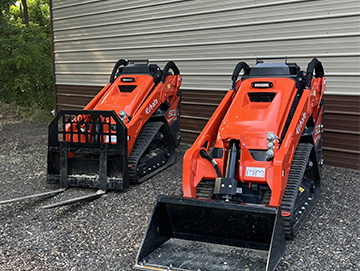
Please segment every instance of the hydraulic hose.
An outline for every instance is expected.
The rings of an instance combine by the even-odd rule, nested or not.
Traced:
[[[174,62],[173,61],[169,61],[165,66],[163,70],[163,72],[161,77],[161,81],[159,82],[164,83],[165,81],[165,79],[168,74],[168,73],[170,69],[173,70],[174,74],[175,75],[179,75],[180,73],[179,69],[178,68]]]
[[[114,67],[112,72],[110,76],[109,82],[112,84],[115,80],[116,74],[118,71],[118,69],[122,66],[126,67],[124,66],[128,65],[128,61],[124,59],[119,59],[121,60],[118,60]]]
[[[245,62],[239,62],[236,66],[234,70],[231,78],[233,82],[232,84],[232,88],[230,89],[235,89],[236,82],[240,72],[241,72],[242,69],[244,69],[244,71],[249,68],[248,64]]]
[[[216,161],[207,153],[205,149],[201,149],[200,151],[200,155],[201,157],[206,159],[211,162],[211,163],[214,167],[218,177],[221,177],[221,173],[218,165]]]
[[[317,58],[313,58],[311,62],[308,65],[306,73],[306,87],[309,88],[311,87],[311,82],[313,77],[313,73],[315,69],[315,76],[316,78],[320,77],[320,78],[324,77],[324,70],[322,64]]]

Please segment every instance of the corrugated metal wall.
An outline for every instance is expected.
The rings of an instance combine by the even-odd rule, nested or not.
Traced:
[[[335,161],[339,154],[351,157],[353,167],[359,167],[360,148],[359,143],[359,125],[336,128],[338,122],[346,121],[359,123],[360,51],[360,2],[347,0],[341,1],[325,0],[313,1],[299,0],[277,1],[241,1],[237,0],[211,1],[200,0],[186,1],[182,0],[164,1],[159,0],[147,1],[90,0],[86,1],[52,0],[52,13],[57,109],[68,107],[81,107],[107,82],[114,63],[120,58],[135,59],[148,59],[162,66],[169,60],[174,60],[180,69],[183,76],[182,134],[184,140],[189,142],[194,139],[205,123],[230,85],[230,74],[238,61],[245,61],[253,65],[256,57],[265,57],[288,56],[289,61],[298,63],[304,69],[313,56],[322,60],[325,69],[328,83],[326,97],[331,103],[325,118],[325,127],[329,126],[325,139],[330,159]],[[341,146],[340,141],[348,142]]]

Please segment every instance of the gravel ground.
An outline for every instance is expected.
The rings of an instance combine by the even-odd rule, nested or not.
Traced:
[[[132,270],[137,252],[158,195],[181,195],[182,157],[189,145],[181,145],[177,151],[177,161],[175,165],[139,186],[132,186],[126,191],[111,191],[101,198],[91,202],[49,210],[40,209],[39,207],[53,202],[94,192],[92,189],[72,188],[57,197],[9,204],[0,206],[0,270]],[[360,171],[324,166],[322,189],[322,194],[316,206],[295,240],[286,242],[286,250],[277,270],[360,270],[359,193]],[[1,123],[2,116],[0,113],[0,184],[3,191],[0,195],[1,200],[57,189],[57,186],[46,184],[47,123],[37,122],[9,123]]]

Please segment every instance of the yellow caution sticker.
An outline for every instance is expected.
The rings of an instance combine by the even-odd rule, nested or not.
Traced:
[[[300,193],[304,192],[306,190],[300,186],[299,189]]]
[[[169,90],[171,88],[171,84],[168,84],[167,87]]]
[[[314,90],[313,95],[314,96],[316,96],[316,90]]]

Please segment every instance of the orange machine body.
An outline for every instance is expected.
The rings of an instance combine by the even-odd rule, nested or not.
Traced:
[[[123,121],[128,130],[128,154],[129,156],[138,134],[143,126],[164,101],[170,105],[164,117],[170,126],[174,118],[179,118],[178,107],[180,101],[179,90],[182,80],[181,75],[168,75],[163,82],[155,83],[154,79],[151,75],[143,74],[122,74],[117,77],[113,83],[105,86],[84,108],[84,110],[100,110],[115,111],[119,116],[121,111],[125,113]],[[79,115],[73,124],[72,130],[77,132],[77,122],[84,120],[86,123],[86,116]],[[111,139],[113,144],[117,141],[115,137],[104,136],[102,141],[108,143]],[[111,124],[102,126],[106,133],[114,122],[113,119]],[[80,142],[86,142],[85,135],[80,135]],[[88,135],[90,143],[93,140],[90,134]],[[70,135],[67,135],[67,141],[70,141]],[[69,124],[66,129],[70,131]],[[79,140],[78,137],[72,140]],[[77,137],[76,133],[72,136]],[[121,90],[125,87],[125,91]],[[137,91],[138,88],[142,91]]]
[[[201,180],[214,180],[219,176],[211,162],[200,156],[199,151],[204,148],[208,153],[212,145],[215,150],[220,150],[221,155],[213,155],[223,177],[225,173],[230,142],[236,142],[241,154],[237,161],[236,180],[250,187],[255,184],[267,184],[271,190],[270,206],[279,207],[286,188],[287,180],[295,149],[305,129],[311,124],[314,128],[312,139],[315,144],[319,144],[319,134],[314,131],[320,127],[323,109],[320,104],[325,87],[325,77],[312,79],[310,86],[303,89],[300,97],[298,92],[296,80],[290,76],[254,77],[250,76],[237,81],[234,89],[229,90],[193,145],[185,154],[183,168],[183,187],[184,197],[196,198],[196,188]],[[260,151],[265,152],[268,148],[267,135],[270,131],[279,139],[274,141],[273,158],[268,160],[254,158],[254,153]],[[297,109],[291,112],[293,100],[298,96]],[[292,119],[287,118],[291,114]]]
[[[176,153],[175,149],[180,145],[180,120],[181,98],[180,88],[182,81],[179,69],[174,62],[169,61],[162,70],[157,64],[150,64],[145,60],[129,61],[121,58],[116,63],[110,76],[109,83],[81,110],[61,110],[49,126],[48,163],[48,183],[60,183],[62,187],[73,186],[86,186],[103,190],[112,189],[126,189],[130,183],[138,184],[153,176],[175,162]]]
[[[287,57],[275,57],[284,61],[267,62],[270,58],[257,59],[256,64],[252,67],[242,61],[237,64],[232,75],[232,85],[192,146],[184,155],[183,164],[183,197],[171,196],[158,196],[148,227],[137,256],[135,268],[139,270],[204,270],[244,270],[251,266],[255,270],[274,271],[281,259],[285,250],[285,239],[293,239],[317,202],[320,194],[322,155],[322,125],[324,105],[322,98],[325,88],[324,70],[321,62],[315,58],[309,63],[306,72],[301,71],[297,63],[287,63]],[[243,75],[238,81],[241,70]]]

